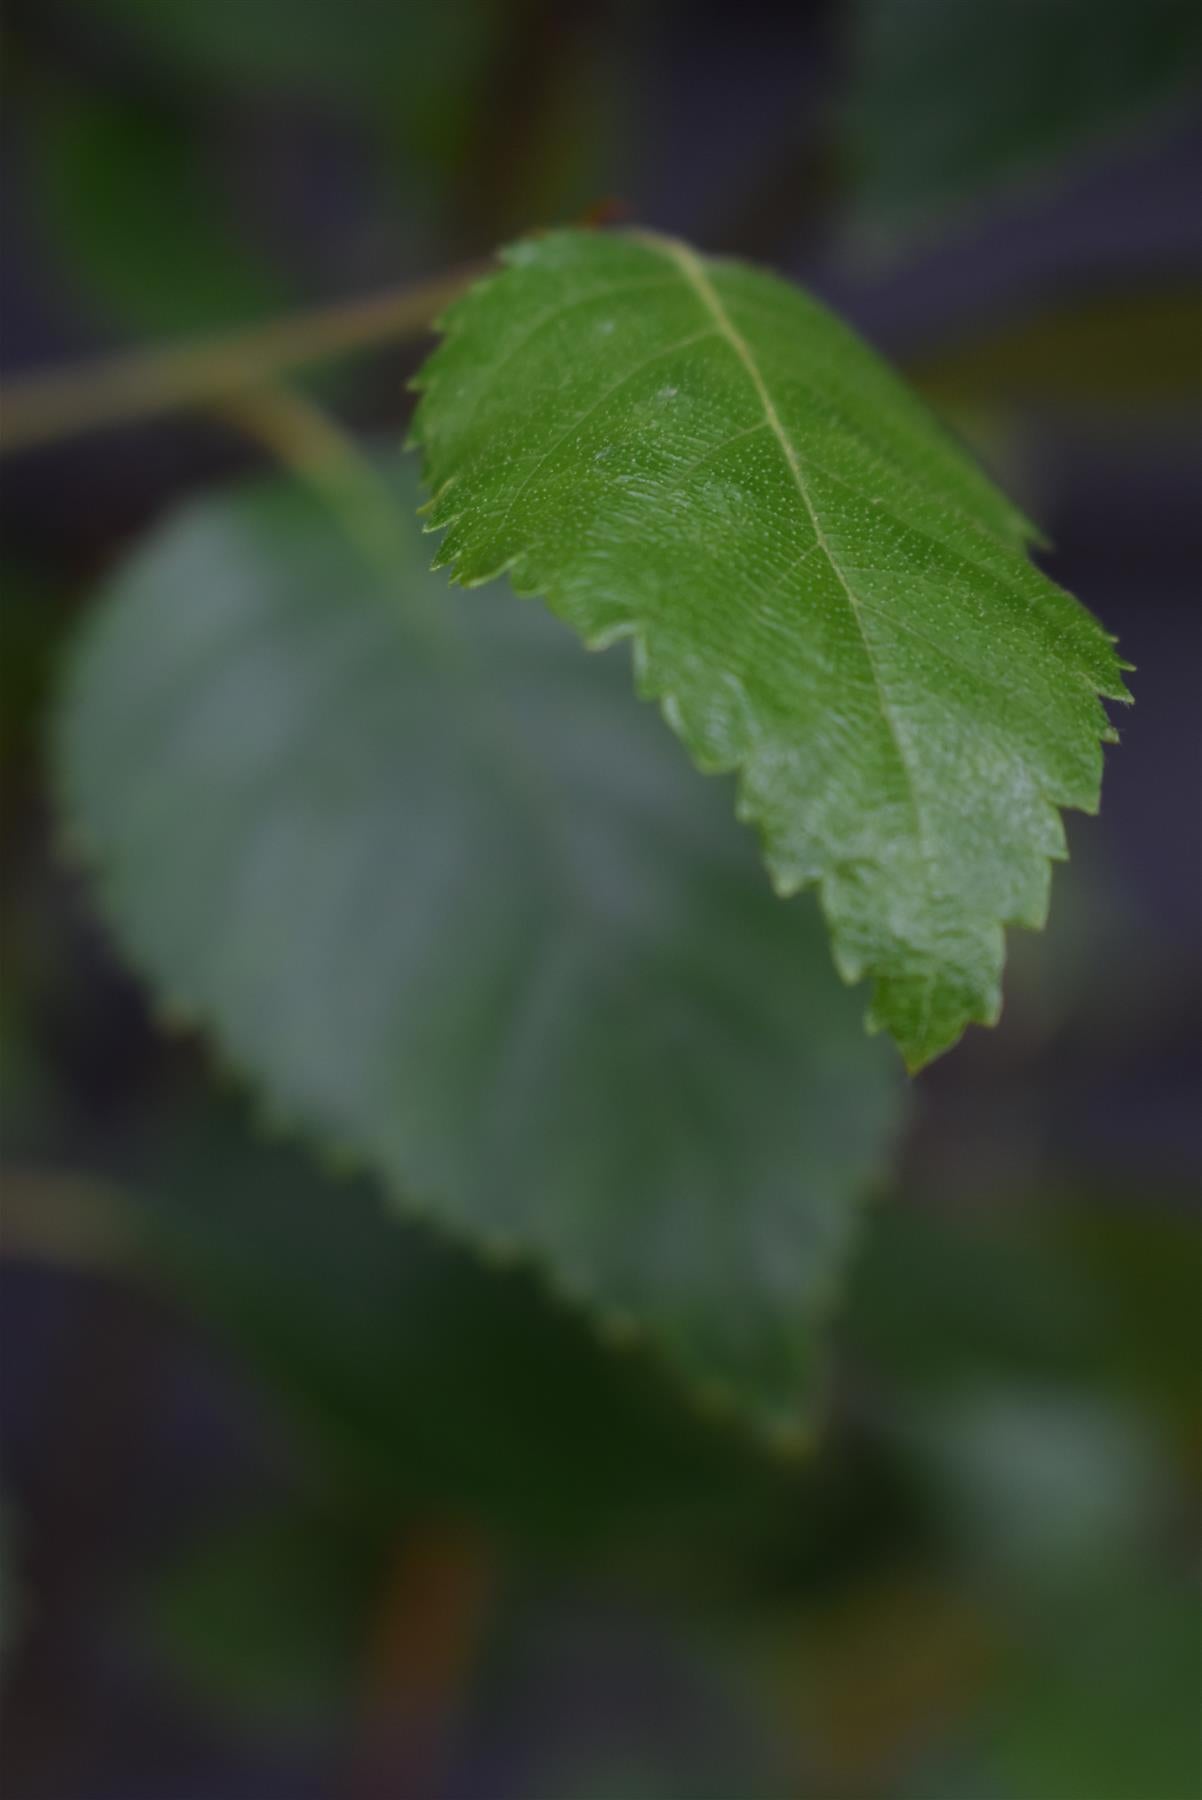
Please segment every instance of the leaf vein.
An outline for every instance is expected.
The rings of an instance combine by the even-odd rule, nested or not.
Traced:
[[[716,329],[707,329],[690,335],[664,348],[643,359],[599,395],[543,452],[509,499],[498,523],[497,532],[502,534],[516,505],[550,458],[603,405],[625,386],[656,363],[679,351],[713,336],[719,335]]]
[[[654,240],[664,255],[674,263],[745,370],[753,386],[768,425],[782,453],[823,554],[846,597],[861,640],[877,694],[879,707],[901,770],[921,852],[928,863],[935,860],[918,794],[915,777],[889,703],[878,665],[860,611],[860,603],[832,549],[811,496],[798,453],[781,420],[758,365],[747,342],[732,321],[698,257],[685,245],[674,240]]]
[[[626,293],[672,285],[671,277],[644,277],[629,281],[611,284],[576,296],[544,311],[504,356],[491,366],[474,404],[478,407],[481,401],[503,373],[513,363],[548,324],[555,322],[578,308],[596,301],[606,300]]]

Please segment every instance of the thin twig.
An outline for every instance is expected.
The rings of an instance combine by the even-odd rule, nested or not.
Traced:
[[[295,389],[272,382],[223,396],[212,410],[267,449],[272,456],[307,482],[336,514],[350,537],[369,560],[392,570],[404,556],[405,544],[398,507],[370,459],[328,413]]]
[[[213,340],[155,350],[131,352],[89,364],[20,378],[7,384],[0,409],[0,453],[8,453],[90,430],[213,402],[260,385],[287,372],[362,349],[419,335],[487,266],[477,263],[386,293],[276,321]]]
[[[138,1267],[138,1251],[129,1211],[118,1192],[92,1177],[55,1170],[16,1167],[7,1174],[0,1217],[0,1259],[45,1262],[77,1270],[99,1270],[128,1275]]]
[[[445,1788],[453,1732],[474,1665],[478,1661],[495,1600],[498,1572],[495,1546],[480,1528],[444,1517],[413,1522],[400,1537],[379,1598],[377,1617],[369,1646],[357,1733],[346,1800],[434,1800]]]

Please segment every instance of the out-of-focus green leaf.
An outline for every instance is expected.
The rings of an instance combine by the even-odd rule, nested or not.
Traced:
[[[193,331],[246,322],[265,315],[286,302],[287,293],[250,246],[242,244],[230,228],[229,210],[203,158],[203,145],[181,116],[129,100],[64,94],[39,105],[31,124],[43,227],[52,236],[56,253],[84,295],[122,326],[151,335]]]
[[[399,520],[393,571],[370,570],[313,499],[284,483],[190,509],[118,573],[72,659],[55,748],[64,817],[98,872],[103,908],[130,954],[173,1008],[202,1022],[286,1119],[378,1172],[404,1203],[495,1257],[530,1256],[615,1339],[644,1333],[694,1386],[737,1401],[766,1430],[792,1436],[814,1395],[817,1329],[834,1303],[863,1188],[879,1167],[898,1104],[887,1052],[864,1041],[811,910],[775,900],[724,792],[697,778],[657,716],[631,698],[625,656],[587,657],[562,628],[514,600],[457,598],[420,567],[420,534]]]
[[[361,121],[385,121],[407,144],[443,153],[463,119],[466,97],[479,81],[507,12],[499,0],[443,0],[435,6],[404,0],[210,0],[87,0],[89,13],[101,9],[142,55],[161,61],[169,77],[201,89],[217,89],[255,99],[301,96],[346,111]]]
[[[1197,1295],[1202,1276],[1202,1245],[1183,1193],[1149,1191],[1139,1208],[1095,1188],[1083,1194],[1052,1193],[1031,1204],[955,1217],[901,1201],[881,1210],[857,1260],[839,1330],[849,1357],[887,1377],[896,1394],[920,1395],[944,1409],[1008,1387],[1027,1394],[1069,1395],[1104,1386],[1123,1410],[1133,1405],[1146,1420],[1168,1427],[1184,1446],[1196,1417]]]
[[[293,0],[211,0],[202,8],[183,0],[100,0],[108,15],[128,28],[143,48],[168,54],[176,65],[250,90],[295,88],[317,93],[357,96],[386,89],[405,93],[429,63],[454,50],[457,33],[470,34],[474,24],[488,17],[490,0],[448,0],[440,7],[397,4],[397,0],[308,0],[298,7]]]
[[[1138,1403],[1150,1417],[1169,1428],[1196,1470],[1202,1458],[1198,1428],[1198,1297],[1202,1290],[1202,1246],[1192,1192],[1171,1188],[1162,1198],[1145,1190],[1136,1206],[1129,1197],[1095,1192],[1056,1209],[1048,1223],[1059,1253],[1098,1296],[1106,1326],[1098,1352],[1101,1368],[1118,1393]]]
[[[16,801],[18,780],[28,772],[23,766],[33,747],[57,641],[69,616],[63,593],[43,570],[33,564],[6,559],[0,567],[0,798],[0,811]]]
[[[859,0],[853,27],[853,76],[847,125],[859,231],[880,241],[962,206],[989,191],[1034,175],[1105,134],[1133,124],[1163,102],[1183,101],[1202,73],[1202,10],[1190,0],[947,0]]]
[[[1098,1296],[1063,1257],[1055,1256],[1031,1229],[1031,1219],[1017,1211],[1004,1217],[977,1212],[962,1220],[900,1200],[881,1211],[856,1263],[839,1329],[850,1356],[888,1378],[895,1390],[941,1398],[994,1389],[999,1381],[1077,1385],[1096,1365],[1097,1346],[1105,1337],[1106,1315]]]
[[[1197,1786],[1196,1698],[1200,1647],[1187,1544],[1173,1542],[1173,1445],[1148,1402],[1192,1386],[1196,1418],[1197,1227],[1151,1202],[1111,1215],[1096,1194],[1080,1206],[1059,1194],[991,1212],[972,1202],[945,1214],[899,1204],[883,1213],[858,1262],[842,1324],[849,1382],[861,1419],[892,1445],[919,1493],[929,1524],[922,1562],[980,1623],[978,1655],[966,1640],[952,1665],[963,1677],[940,1691],[924,1639],[935,1605],[920,1598],[902,1629],[906,1650],[888,1653],[883,1727],[874,1725],[871,1681],[883,1633],[865,1632],[845,1681],[847,1710],[826,1703],[820,1721],[829,1732],[843,1717],[854,1753],[871,1757],[875,1733],[892,1728],[908,1753],[906,1779],[863,1788],[921,1800],[1086,1800],[1086,1796],[1187,1795]],[[838,1669],[839,1642],[818,1635],[819,1670]],[[1096,1221],[1103,1228],[1094,1255],[1083,1254]],[[1144,1368],[1144,1336],[1160,1345]],[[869,1608],[877,1587],[864,1583]]]
[[[295,1733],[313,1716],[325,1717],[332,1698],[346,1703],[362,1670],[382,1563],[380,1546],[301,1515],[289,1513],[244,1519],[211,1534],[158,1570],[145,1587],[143,1601],[153,1637],[164,1659],[186,1682],[223,1708],[261,1720],[267,1717]]]
[[[421,1226],[398,1219],[370,1183],[325,1176],[297,1150],[256,1142],[224,1111],[206,1108],[180,1118],[167,1116],[144,1138],[127,1175],[132,1233],[146,1260],[193,1311],[235,1347],[259,1382],[276,1395],[348,1506],[387,1529],[408,1513],[469,1516],[488,1529],[539,1541],[647,1529],[659,1518],[678,1536],[779,1485],[779,1470],[743,1435],[700,1419],[680,1401],[656,1360],[637,1350],[614,1353],[580,1319],[553,1304],[528,1271],[495,1269]]]
[[[989,1740],[991,1761],[1004,1781],[1005,1800],[1133,1800],[1185,1800],[1202,1786],[1202,1740],[1198,1720],[1198,1699],[1202,1686],[1202,1636],[1193,1584],[1175,1587],[1151,1572],[1141,1578],[1106,1581],[1031,1627],[1016,1658],[1011,1681],[1003,1691]]]
[[[1087,1390],[1011,1383],[979,1386],[955,1399],[929,1405],[910,1419],[911,1442],[922,1458],[950,1532],[973,1561],[999,1571],[1007,1579],[1032,1573],[1058,1584],[1095,1578],[1121,1559],[1136,1556],[1164,1514],[1164,1496],[1170,1491],[1166,1463],[1153,1437],[1126,1409]]]
[[[843,976],[875,981],[871,1021],[890,1030],[914,1070],[955,1042],[970,1021],[993,1022],[999,1013],[1004,923],[1043,924],[1053,859],[1066,854],[1059,807],[1097,808],[1102,739],[1114,738],[1097,695],[1126,697],[1112,642],[1085,610],[1027,561],[1025,522],[869,349],[803,293],[744,264],[704,260],[683,244],[653,236],[560,232],[513,246],[499,275],[481,282],[446,314],[444,342],[425,366],[415,429],[432,492],[430,526],[447,531],[437,559],[468,587],[509,571],[519,593],[539,594],[593,646],[631,637],[642,692],[654,698],[704,770],[739,770],[739,815],[758,825],[779,891],[817,883]]]

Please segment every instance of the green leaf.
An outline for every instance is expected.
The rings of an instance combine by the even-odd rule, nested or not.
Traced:
[[[463,1517],[530,1549],[664,1540],[704,1555],[718,1529],[796,1507],[797,1471],[742,1431],[681,1406],[678,1385],[646,1347],[614,1355],[580,1316],[554,1304],[530,1270],[499,1271],[421,1224],[397,1217],[372,1181],[336,1180],[294,1145],[269,1144],[247,1130],[241,1108],[206,1105],[164,1111],[133,1141],[120,1221],[140,1263],[231,1348],[245,1373],[274,1399],[325,1490],[341,1494],[360,1532],[394,1531],[401,1517]]]
[[[1080,605],[1030,566],[1021,546],[1031,529],[877,359],[812,299],[768,275],[653,236],[560,232],[514,246],[501,273],[479,285],[445,316],[446,338],[425,367],[414,436],[424,449],[432,528],[447,528],[437,561],[469,587],[508,570],[519,593],[538,593],[594,647],[632,637],[639,680],[704,769],[740,771],[739,816],[760,826],[770,871],[782,895],[817,882],[842,975],[876,980],[870,1023],[890,1029],[914,1070],[956,1041],[967,1023],[998,1018],[1004,923],[1043,924],[1052,858],[1066,854],[1058,806],[1096,809],[1106,720],[1096,693],[1126,697],[1112,642]]]
[[[1192,0],[1063,0],[978,0],[859,0],[851,52],[853,68],[847,120],[848,148],[853,174],[853,231],[881,243],[965,206],[982,195],[1033,179],[1059,161],[1142,121],[1158,106],[1187,105],[1202,72],[1202,12]]]
[[[1015,1796],[1054,1795],[1065,1800],[1124,1800],[1136,1793],[1168,1799],[1196,1793],[1202,1771],[1197,1714],[1202,1665],[1195,1584],[1189,1575],[1169,1576],[1154,1564],[1135,1572],[1122,1568],[1107,1581],[1093,1585],[1072,1604],[1050,1609],[1010,1661],[1008,1680],[988,1733],[992,1764]]]
[[[298,99],[349,117],[360,131],[386,126],[391,137],[423,165],[427,182],[461,150],[464,130],[502,36],[507,16],[490,0],[441,0],[438,5],[397,4],[397,0],[227,0],[209,0],[201,7],[188,0],[73,0],[87,24],[98,11],[116,31],[118,56],[124,39],[138,67],[149,67],[161,90],[206,96],[214,93],[255,106]],[[381,144],[385,164],[393,159]]]
[[[287,288],[258,254],[240,238],[215,169],[207,165],[204,142],[193,123],[164,107],[68,90],[55,92],[33,112],[29,124],[32,169],[38,186],[39,222],[75,291],[119,325],[144,333],[182,333],[244,323],[269,314],[288,302]]]
[[[478,36],[488,31],[488,0],[448,0],[440,7],[397,6],[394,0],[309,0],[300,8],[290,0],[212,0],[202,8],[183,0],[98,0],[105,14],[147,52],[165,59],[171,74],[181,71],[250,93],[294,91],[319,97],[341,97],[361,105],[380,94],[413,96],[420,105],[419,76],[437,78],[439,61],[453,61],[457,31],[462,34],[464,54],[476,54]]]
[[[808,910],[776,902],[722,792],[698,779],[656,717],[633,701],[623,658],[588,658],[554,622],[513,600],[457,598],[421,568],[421,535],[402,535],[388,575],[362,563],[314,500],[289,485],[269,485],[186,512],[117,574],[70,667],[55,749],[65,815],[101,875],[104,907],[119,937],[173,1008],[212,1029],[227,1059],[262,1083],[275,1110],[378,1172],[407,1204],[501,1258],[521,1252],[545,1265],[556,1288],[599,1313],[614,1337],[645,1331],[692,1382],[732,1394],[769,1430],[794,1431],[814,1382],[814,1329],[828,1311],[855,1224],[854,1198],[878,1165],[897,1107],[888,1058],[864,1040]]]
[[[281,1511],[227,1522],[161,1563],[141,1586],[136,1602],[159,1658],[221,1715],[269,1721],[297,1737],[332,1704],[350,1705],[365,1644],[370,1638],[377,1587],[385,1572],[382,1546],[319,1517]]]

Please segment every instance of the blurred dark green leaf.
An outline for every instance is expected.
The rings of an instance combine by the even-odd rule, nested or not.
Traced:
[[[1043,171],[1109,133],[1134,125],[1163,103],[1184,103],[1202,73],[1202,9],[1189,0],[859,0],[852,37],[853,78],[846,126],[858,232],[878,241],[931,222],[982,195]]]
[[[1033,1625],[1022,1643],[990,1737],[991,1761],[1016,1800],[1189,1800],[1202,1786],[1202,1741],[1197,1704],[1202,1687],[1202,1635],[1196,1591],[1148,1574],[1103,1582],[1078,1601]]]
[[[1170,1183],[1162,1197],[1149,1185],[1136,1204],[1126,1194],[1094,1191],[1052,1211],[1048,1228],[1057,1251],[1102,1300],[1106,1327],[1098,1347],[1098,1372],[1119,1396],[1138,1405],[1150,1420],[1169,1430],[1197,1473],[1202,1472],[1202,1435],[1199,1431],[1198,1309],[1202,1286],[1202,1245],[1193,1194]]]
[[[949,1535],[967,1556],[1008,1578],[1032,1574],[1058,1584],[1095,1577],[1118,1561],[1135,1557],[1167,1513],[1166,1496],[1171,1490],[1167,1460],[1155,1438],[1129,1410],[1087,1388],[1065,1389],[1044,1383],[1026,1385],[975,1385],[969,1394],[919,1408],[908,1422],[912,1445],[922,1459]]]
[[[1161,1196],[1150,1192],[1139,1209],[1102,1191],[1016,1196],[1013,1206],[984,1208],[960,1217],[900,1200],[879,1211],[856,1264],[839,1333],[849,1359],[887,1381],[891,1401],[928,1408],[948,1420],[977,1411],[977,1422],[986,1433],[989,1402],[1009,1391],[1035,1427],[1043,1403],[1053,1440],[1057,1408],[1065,1404],[1100,1452],[1087,1397],[1105,1391],[1120,1438],[1134,1414],[1188,1457],[1194,1433],[1197,1395],[1197,1296],[1202,1287],[1202,1240],[1180,1194],[1170,1186]],[[1145,1446],[1140,1465],[1155,1474],[1159,1455]]]
[[[206,141],[188,116],[123,96],[76,94],[65,90],[43,100],[31,113],[30,126],[44,230],[49,234],[60,262],[83,296],[121,327],[147,334],[199,331],[256,320],[287,303],[287,289],[252,247],[240,241],[232,224],[233,207],[206,158]]]
[[[442,1508],[530,1538],[619,1533],[659,1515],[677,1533],[692,1519],[700,1525],[779,1486],[782,1472],[742,1435],[697,1419],[646,1354],[608,1350],[579,1318],[550,1302],[538,1282],[519,1270],[499,1271],[419,1225],[398,1220],[369,1183],[325,1176],[299,1151],[254,1141],[230,1113],[206,1108],[166,1117],[143,1137],[127,1175],[137,1237],[149,1262],[191,1308],[239,1350],[257,1379],[280,1398],[347,1504],[388,1524],[404,1513]]]
[[[0,808],[6,811],[15,799],[19,780],[31,772],[26,765],[35,744],[54,654],[69,616],[62,590],[42,568],[30,562],[6,558],[0,568],[0,775]]]
[[[815,908],[774,898],[722,782],[699,780],[657,714],[630,698],[626,651],[591,657],[539,610],[504,596],[458,596],[423,568],[420,534],[398,518],[391,572],[370,569],[315,500],[283,482],[189,509],[119,571],[81,641],[63,698],[57,752],[64,815],[97,869],[104,912],[170,1006],[207,1024],[232,1064],[255,1078],[286,1119],[380,1173],[403,1203],[501,1259],[525,1254],[616,1338],[644,1333],[696,1387],[731,1395],[768,1431],[794,1435],[815,1395],[816,1344],[858,1224],[858,1196],[880,1166],[897,1114],[898,1089],[886,1047],[863,1039],[856,1002],[832,972]]]
[[[385,125],[392,139],[437,161],[453,160],[490,56],[506,25],[506,8],[496,0],[441,0],[438,5],[413,4],[406,0],[209,0],[90,0],[88,12],[102,11],[132,50],[161,67],[165,80],[189,92],[223,92],[259,102],[297,98],[329,106],[362,124]]]
[[[1079,1587],[1106,1572],[1140,1565],[1171,1518],[1175,1484],[1191,1461],[1196,1400],[1196,1326],[1200,1247],[1195,1229],[1166,1206],[1129,1215],[1096,1199],[1084,1206],[1054,1195],[1040,1208],[1023,1204],[961,1220],[906,1204],[887,1209],[859,1261],[842,1329],[849,1362],[864,1387],[868,1417],[911,1465],[933,1508],[939,1532],[960,1560],[989,1576]]]
[[[1202,1647],[1188,1541],[1173,1541],[1196,1422],[1198,1234],[1171,1192],[1119,1207],[1100,1195],[1017,1195],[1008,1207],[986,1207],[970,1193],[953,1212],[899,1202],[882,1211],[858,1263],[841,1329],[852,1415],[910,1476],[926,1530],[899,1547],[937,1588],[916,1586],[897,1623],[898,1642],[880,1645],[888,1618],[880,1574],[861,1570],[827,1621],[817,1618],[815,1727],[845,1791],[920,1800],[1128,1800],[1134,1795],[1185,1800],[1202,1775],[1195,1715]],[[902,1776],[857,1783],[846,1774],[885,1759],[892,1743]],[[941,1604],[950,1607],[951,1656],[933,1626]]]
[[[894,1390],[941,1397],[975,1393],[1001,1379],[1051,1381],[1071,1385],[1088,1375],[1106,1317],[1098,1297],[1031,1229],[1029,1217],[1017,1209],[1009,1215],[980,1211],[962,1220],[902,1200],[878,1212],[857,1261],[840,1330],[849,1355],[886,1375]]]
[[[380,1546],[296,1512],[241,1519],[212,1532],[159,1570],[146,1587],[142,1602],[153,1641],[177,1676],[223,1709],[297,1730],[326,1713],[332,1701],[345,1703],[361,1673],[381,1569]]]
[[[175,67],[249,89],[291,89],[360,99],[366,94],[416,92],[419,75],[431,73],[442,60],[469,56],[495,9],[488,0],[444,0],[440,6],[411,5],[392,0],[309,0],[298,6],[294,0],[210,0],[202,7],[185,0],[99,0],[103,10],[145,48],[168,56]]]

